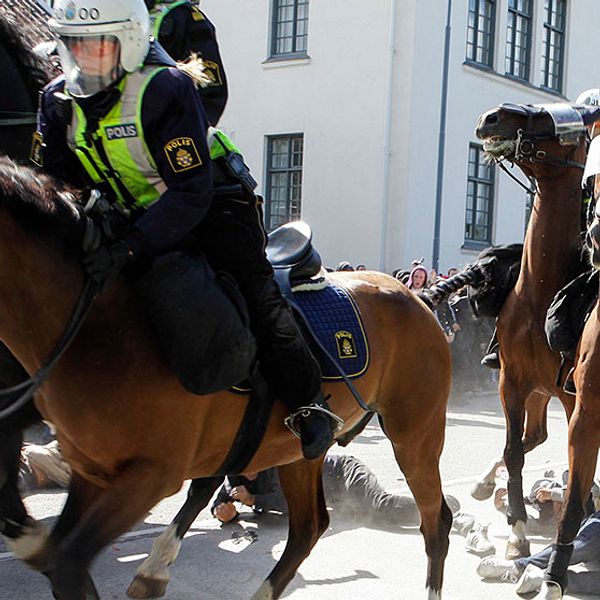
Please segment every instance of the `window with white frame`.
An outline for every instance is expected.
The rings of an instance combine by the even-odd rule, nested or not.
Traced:
[[[266,226],[269,231],[284,223],[302,218],[301,217],[302,185],[303,151],[303,134],[292,134],[294,135],[273,136],[267,137],[267,153],[265,218]]]
[[[294,58],[307,55],[308,20],[308,14],[309,0],[272,0],[272,9],[271,40],[270,57],[283,58],[287,57]]]
[[[566,0],[545,0],[545,9],[542,54],[542,86],[551,90],[558,92],[562,92],[565,48],[566,20],[567,5]]]
[[[464,245],[476,245],[491,244],[493,227],[494,189],[495,166],[485,160],[482,146],[477,144],[470,144],[469,149],[465,225]]]
[[[496,6],[495,0],[469,0],[468,20],[467,29],[467,49],[466,60],[488,67],[493,68],[495,16]]]
[[[533,4],[532,0],[509,0],[508,7],[507,35],[506,48],[506,59],[505,70],[506,74],[515,77],[525,80],[529,80],[530,74],[531,48],[532,26],[532,14]]]

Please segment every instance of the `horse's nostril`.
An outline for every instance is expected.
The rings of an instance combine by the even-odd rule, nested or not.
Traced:
[[[487,116],[485,120],[486,125],[493,125],[497,124],[498,120],[498,115],[495,113],[494,113],[487,115]]]

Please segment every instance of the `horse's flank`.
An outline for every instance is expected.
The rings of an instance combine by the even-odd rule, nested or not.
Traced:
[[[42,414],[56,425],[63,450],[74,469],[89,480],[104,485],[127,460],[146,456],[167,466],[173,483],[170,492],[176,491],[184,478],[211,476],[226,454],[241,420],[247,399],[227,392],[201,397],[188,394],[166,367],[131,289],[122,281],[99,298],[77,338],[42,389],[36,402]],[[9,166],[0,164],[0,180],[10,172],[21,191],[0,201],[2,259],[0,266],[1,287],[0,292],[0,314],[12,314],[0,324],[0,335],[30,373],[39,368],[62,332],[84,281],[76,260],[64,260],[64,244],[58,244],[48,236],[58,217],[64,238],[80,226],[65,198],[46,195],[34,203],[40,189],[28,170],[19,179]],[[350,291],[359,306],[371,345],[371,367],[357,385],[367,402],[381,411],[385,421],[389,408],[376,402],[379,398],[397,394],[399,404],[407,393],[419,395],[423,386],[430,388],[435,382],[418,378],[424,362],[449,367],[447,344],[439,345],[441,331],[434,317],[396,280],[383,274],[365,273],[334,274],[333,278]],[[262,444],[248,469],[254,471],[300,458],[300,443],[283,427],[284,406],[277,402],[266,435],[269,444]],[[331,407],[345,419],[347,431],[363,414],[342,383],[326,384],[326,393],[332,393]],[[445,407],[427,407],[425,398],[418,414],[406,403],[406,418],[412,427]],[[14,218],[27,208],[28,220]],[[109,423],[98,432],[98,422]],[[0,187],[6,193],[6,180]]]

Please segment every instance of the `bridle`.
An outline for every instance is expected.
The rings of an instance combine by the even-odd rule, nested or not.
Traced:
[[[567,104],[551,104],[529,105],[503,103],[498,107],[507,112],[528,117],[526,129],[521,128],[516,131],[516,137],[511,140],[515,145],[512,157],[494,157],[494,162],[512,179],[530,194],[536,194],[537,187],[529,188],[525,185],[507,169],[504,162],[515,163],[533,163],[552,165],[563,168],[573,168],[584,170],[585,164],[575,161],[570,158],[577,148],[582,137],[585,136],[589,140],[589,136],[584,119],[578,110]],[[571,151],[566,157],[556,157],[536,146],[539,142],[557,138],[561,146],[573,146]],[[533,118],[544,113],[549,114],[554,124],[554,133],[537,133],[533,131]]]

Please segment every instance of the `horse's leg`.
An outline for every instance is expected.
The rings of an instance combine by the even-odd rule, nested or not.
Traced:
[[[507,544],[506,559],[513,559],[530,555],[529,543],[525,535],[525,524],[527,520],[527,515],[524,502],[523,491],[522,471],[524,463],[524,453],[523,436],[525,421],[525,400],[514,382],[508,379],[502,368],[500,384],[500,393],[505,414],[507,431],[504,455],[508,476],[508,499],[507,520],[512,530]]]
[[[98,596],[93,589],[88,571],[91,562],[100,551],[114,539],[128,530],[162,498],[174,492],[174,480],[163,475],[171,471],[164,465],[150,464],[140,461],[131,461],[117,475],[112,478],[107,488],[96,494],[92,502],[86,505],[82,505],[80,515],[75,511],[62,523],[66,528],[70,526],[69,532],[58,545],[57,551],[53,558],[49,575],[55,595],[59,600],[95,600]]]
[[[18,489],[18,483],[23,436],[22,431],[26,427],[38,421],[42,418],[31,403],[20,411],[7,422],[3,423],[0,432],[0,533],[6,537],[7,546],[20,558],[25,559],[43,546],[48,535],[48,528],[28,515]],[[4,389],[15,385],[27,379],[27,373],[5,345],[0,342],[0,388]]]
[[[25,507],[18,489],[18,481],[20,462],[20,455],[23,437],[20,430],[9,432],[2,431],[0,445],[0,531],[6,538],[6,545],[21,559],[26,561],[43,547],[47,539],[49,532],[48,527],[29,516]]]
[[[133,598],[143,599],[161,597],[165,594],[170,578],[168,567],[176,560],[181,546],[181,541],[200,512],[207,504],[215,490],[223,481],[224,477],[215,477],[213,478],[199,478],[191,481],[186,500],[183,506],[177,514],[171,524],[154,542],[149,556],[138,568],[135,577],[127,591],[127,595]]]
[[[396,434],[389,420],[385,420],[385,432],[392,442],[395,458],[404,475],[414,497],[421,515],[421,524],[420,529],[424,539],[428,563],[426,584],[429,600],[439,600],[441,596],[445,560],[448,552],[449,542],[449,533],[452,523],[452,514],[443,496],[439,471],[439,459],[443,443],[444,426],[437,427],[431,422],[425,436],[420,430],[413,437],[412,432],[405,430]]]
[[[579,403],[572,417],[569,429],[569,480],[557,536],[557,542],[553,550],[546,573],[546,580],[541,597],[550,600],[561,598],[567,583],[567,570],[573,550],[573,543],[584,515],[584,507],[590,493],[594,475],[600,443],[600,408],[593,410],[587,410]]]
[[[322,458],[310,461],[303,461],[279,467],[280,482],[288,504],[289,516],[289,532],[286,547],[279,561],[253,597],[253,600],[272,600],[279,597],[289,582],[294,576],[299,566],[308,555],[315,544],[329,524],[322,484]]]

